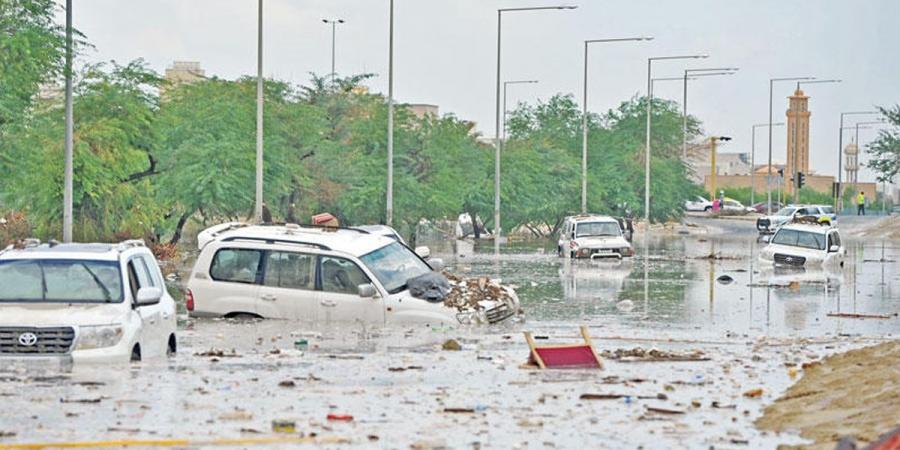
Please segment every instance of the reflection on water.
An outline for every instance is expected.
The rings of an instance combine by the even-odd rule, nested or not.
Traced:
[[[859,334],[876,335],[900,332],[900,320],[854,319],[828,317],[829,313],[841,312],[895,315],[900,309],[900,300],[895,293],[898,286],[897,263],[880,261],[897,259],[899,249],[888,244],[882,257],[882,243],[852,242],[848,244],[848,261],[844,268],[826,269],[785,270],[760,267],[757,260],[759,249],[767,244],[758,241],[753,233],[744,236],[730,235],[705,237],[672,235],[647,239],[636,238],[637,256],[620,261],[592,261],[557,258],[551,243],[514,243],[502,247],[498,256],[492,244],[478,245],[452,243],[434,247],[451,269],[472,276],[481,275],[496,277],[516,286],[529,321],[562,323],[583,322],[598,326],[609,322],[621,328],[688,329],[717,333],[788,335]],[[716,281],[723,274],[734,280],[729,283]],[[465,248],[464,256],[455,255],[455,248]]]

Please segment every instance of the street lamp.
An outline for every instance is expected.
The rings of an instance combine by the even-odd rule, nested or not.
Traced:
[[[791,175],[794,177],[793,194],[793,201],[795,204],[799,202],[799,193],[800,189],[799,184],[799,174],[801,171],[799,165],[799,141],[798,137],[799,133],[799,127],[797,122],[798,118],[795,118],[794,134],[793,139],[793,159],[791,163],[793,170]],[[798,91],[801,85],[806,84],[840,83],[843,81],[839,79],[825,79],[827,80],[798,81],[796,85]]]
[[[72,0],[66,0],[65,75],[65,121],[64,164],[63,223],[63,241],[67,243],[72,242],[73,226],[73,146],[74,142],[73,133],[73,90],[72,71],[73,49],[72,4]]]
[[[738,68],[727,67],[725,68],[711,68],[685,69],[683,79],[683,99],[682,103],[683,109],[682,158],[686,160],[687,154],[687,114],[688,80],[703,76],[712,76],[731,75],[738,71]]]
[[[261,223],[263,219],[263,0],[258,0],[258,44],[257,48],[258,54],[257,87],[256,152],[256,179],[255,202],[255,211],[254,215],[256,223]]]
[[[755,143],[756,129],[762,127],[767,127],[771,126],[767,123],[760,124],[756,124],[752,126],[751,149],[751,206],[755,204]],[[785,125],[784,122],[771,124],[773,126],[781,126]]]
[[[650,140],[651,132],[651,124],[652,86],[652,62],[660,60],[697,59],[704,59],[709,56],[705,54],[700,54],[696,55],[674,56],[652,57],[648,59],[647,86],[648,91],[647,96],[646,119],[646,134],[645,157],[645,200],[644,204],[645,214],[645,220],[649,225],[650,209],[650,160],[651,144]]]
[[[838,163],[838,188],[834,200],[834,207],[837,215],[842,209],[843,204],[842,179],[843,146],[842,139],[843,139],[844,121],[844,117],[847,115],[876,115],[881,113],[878,111],[852,111],[850,112],[842,112],[840,115],[839,142]]]
[[[331,71],[332,85],[335,81],[336,72],[335,67],[335,58],[336,50],[335,52],[336,25],[345,23],[344,19],[331,19],[323,18],[322,22],[326,24],[330,24],[332,28],[332,43],[331,66]]]
[[[509,85],[514,84],[534,84],[538,83],[538,80],[515,80],[513,81],[506,81],[505,80],[503,90],[503,135],[502,139],[505,143],[506,139],[507,129],[507,117],[508,113],[507,108],[507,90]]]
[[[387,141],[387,172],[386,203],[386,213],[385,222],[387,226],[392,226],[393,212],[393,166],[394,110],[393,87],[394,38],[394,0],[390,0],[389,17],[389,56],[388,79],[388,118]]]
[[[767,214],[771,216],[771,208],[772,204],[771,193],[771,179],[773,175],[772,170],[772,150],[773,106],[773,88],[775,82],[788,81],[795,81],[812,80],[816,77],[786,77],[782,78],[769,78],[769,98],[768,125],[768,165],[766,186],[767,188]]]
[[[727,136],[710,136],[711,156],[711,163],[710,186],[711,196],[710,201],[714,200],[716,196],[716,175],[717,177],[716,161],[717,151],[716,146],[717,142],[727,142],[733,139]]]
[[[556,6],[509,8],[497,9],[497,64],[496,87],[495,116],[495,186],[494,225],[495,251],[499,251],[499,240],[501,233],[500,210],[500,160],[502,145],[500,128],[501,116],[501,53],[502,31],[502,15],[506,12],[518,12],[548,10],[570,10],[577,9],[577,6],[561,5]]]
[[[642,37],[617,38],[584,40],[584,66],[583,89],[583,103],[582,126],[583,135],[582,150],[582,183],[581,210],[582,214],[587,212],[587,203],[586,199],[587,191],[587,158],[588,124],[587,100],[588,86],[588,48],[590,44],[599,43],[625,42],[632,41],[651,41],[654,37],[644,36]]]

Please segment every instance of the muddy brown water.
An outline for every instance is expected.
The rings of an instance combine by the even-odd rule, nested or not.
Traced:
[[[0,445],[15,443],[177,438],[204,439],[188,448],[207,448],[221,438],[272,437],[272,420],[295,422],[297,432],[351,439],[345,447],[420,448],[763,448],[803,441],[790,433],[759,432],[752,421],[793,382],[786,367],[895,337],[900,330],[899,319],[848,319],[827,316],[834,312],[895,315],[900,311],[900,275],[897,263],[867,262],[881,259],[882,243],[848,240],[849,258],[843,270],[761,271],[755,259],[761,246],[750,225],[738,224],[722,233],[696,236],[669,235],[635,242],[638,256],[621,262],[573,261],[557,258],[554,243],[511,243],[495,255],[493,246],[450,241],[428,242],[435,256],[443,258],[450,269],[465,276],[492,276],[516,287],[526,313],[524,322],[481,328],[368,327],[343,324],[305,324],[282,321],[179,320],[180,351],[174,358],[137,364],[73,368],[63,371],[41,367],[0,366]],[[606,362],[605,369],[543,372],[519,368],[529,353],[520,332],[529,330],[551,342],[574,342],[579,324],[589,325],[598,350],[657,348],[675,352],[703,351],[709,360],[692,362]],[[900,242],[885,244],[885,260],[900,260]],[[209,349],[235,350],[237,357],[198,356]],[[462,351],[440,350],[447,338],[461,342]],[[353,415],[352,422],[328,422],[328,414]],[[293,349],[296,339],[307,339],[310,348],[303,352]],[[743,397],[744,391],[763,387],[761,398]],[[734,279],[728,284],[715,281],[724,274]]]

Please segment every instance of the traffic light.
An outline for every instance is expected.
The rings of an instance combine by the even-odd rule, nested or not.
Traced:
[[[804,186],[805,182],[805,174],[802,172],[797,172],[797,174],[795,178],[798,190],[799,189],[800,189]]]

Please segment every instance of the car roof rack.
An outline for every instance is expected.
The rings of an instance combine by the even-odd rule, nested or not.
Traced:
[[[297,240],[281,239],[275,239],[266,237],[246,236],[229,236],[221,240],[223,242],[248,241],[257,242],[263,242],[269,244],[287,244],[304,246],[316,248],[322,250],[329,251],[333,250],[329,246],[322,244]]]
[[[119,243],[116,247],[118,251],[124,251],[132,248],[143,247],[147,247],[143,239],[129,239],[131,240],[126,240]]]

